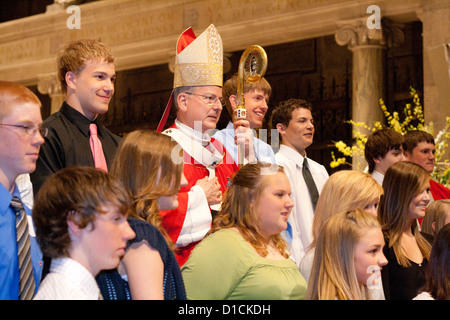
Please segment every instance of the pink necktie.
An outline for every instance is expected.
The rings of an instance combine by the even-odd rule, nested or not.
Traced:
[[[97,127],[95,123],[91,123],[89,128],[90,130],[90,146],[93,156],[94,160],[95,168],[103,170],[107,172],[108,172],[107,166],[101,143],[97,135]]]

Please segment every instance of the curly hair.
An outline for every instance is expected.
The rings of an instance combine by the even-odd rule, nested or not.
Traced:
[[[272,113],[270,120],[270,124],[271,128],[275,129],[277,124],[282,124],[287,127],[288,127],[291,120],[293,111],[300,108],[309,109],[312,113],[312,106],[310,102],[300,99],[291,98],[287,100],[280,102],[275,108]]]
[[[232,184],[225,193],[221,209],[215,219],[210,234],[224,228],[236,228],[247,242],[249,242],[252,246],[263,258],[268,255],[267,245],[272,240],[276,247],[286,258],[289,256],[286,244],[280,235],[273,235],[268,242],[262,234],[260,227],[260,218],[258,210],[258,206],[261,195],[263,191],[268,185],[270,176],[269,171],[273,174],[280,172],[284,174],[284,170],[280,165],[256,163],[243,166],[234,176],[232,180]]]

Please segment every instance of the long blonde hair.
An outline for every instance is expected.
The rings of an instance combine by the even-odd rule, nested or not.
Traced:
[[[402,266],[407,267],[411,265],[401,246],[400,240],[403,233],[407,227],[409,206],[412,199],[429,187],[430,176],[421,166],[411,162],[405,161],[400,161],[390,166],[385,175],[383,182],[384,195],[381,198],[378,213],[378,218],[385,234],[389,241],[389,247],[393,247],[398,263]],[[428,260],[430,256],[431,248],[431,244],[419,233],[418,223],[412,223],[411,230],[416,240],[422,255]]]
[[[325,220],[335,213],[356,209],[363,209],[370,204],[375,198],[379,198],[383,193],[382,187],[368,174],[362,172],[351,170],[341,170],[331,175],[325,184],[321,192],[315,211],[312,230],[313,235],[312,248],[315,244],[320,230]]]
[[[450,199],[439,199],[441,200],[436,200],[431,203],[428,207],[424,218],[421,225],[422,231],[426,233],[431,235],[436,236],[439,230],[444,226],[444,222],[446,217],[446,207],[448,212],[450,209]],[[435,223],[434,228],[433,227],[433,222]]]
[[[270,169],[274,174],[278,172],[285,173],[282,167],[272,164],[265,164],[258,163],[244,165],[235,175],[232,180],[232,184],[225,193],[221,209],[214,221],[211,233],[226,228],[236,228],[247,242],[249,242],[258,253],[263,257],[267,256],[268,252],[267,247],[268,243],[262,234],[260,228],[260,221],[258,209],[259,200],[264,189],[267,187],[270,174],[260,174],[263,172],[268,173]],[[286,244],[280,235],[274,235],[268,240],[273,242],[278,250],[287,258],[289,257]]]
[[[362,209],[356,209],[346,212],[335,213],[326,220],[322,227],[317,240],[311,274],[306,295],[306,299],[311,300],[362,300],[366,299],[366,288],[358,282],[354,261],[354,250],[362,235],[372,228],[377,228],[381,229],[380,225],[376,218]]]
[[[115,156],[110,170],[111,174],[119,178],[128,189],[132,197],[132,210],[129,216],[132,216],[143,219],[156,226],[162,232],[169,244],[172,244],[169,238],[161,223],[160,210],[157,199],[163,196],[169,196],[177,194],[179,190],[183,168],[183,163],[175,163],[172,159],[172,152],[177,147],[177,143],[168,136],[150,130],[140,129],[127,134],[121,142]]]

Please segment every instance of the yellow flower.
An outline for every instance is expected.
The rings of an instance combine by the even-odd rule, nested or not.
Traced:
[[[333,151],[332,150],[331,154],[333,161],[331,161],[330,166],[331,168],[335,168],[341,165],[346,163],[346,158],[342,158],[336,159]]]
[[[410,86],[410,93],[414,106],[410,103],[405,104],[403,112],[404,120],[401,121],[399,112],[395,111],[391,114],[384,103],[383,99],[379,99],[379,105],[385,117],[385,122],[389,127],[402,134],[410,130],[423,130],[433,135],[434,127],[432,121],[425,125],[423,111],[419,96],[415,89]],[[357,122],[350,120],[345,122],[353,126],[353,134],[355,141],[351,147],[346,145],[343,141],[333,142],[338,151],[344,155],[345,157],[336,159],[333,152],[330,167],[335,168],[342,164],[346,164],[346,157],[364,155],[365,144],[367,141],[367,135],[368,134],[384,127],[380,121],[375,122],[374,127],[371,128],[363,122]],[[436,164],[445,153],[445,149],[449,146],[447,142],[450,138],[450,117],[446,117],[446,125],[444,129],[439,132],[435,139],[436,149]],[[447,186],[450,184],[450,169],[447,169],[442,176],[435,168],[433,173],[437,180]],[[368,133],[361,132],[362,129]]]

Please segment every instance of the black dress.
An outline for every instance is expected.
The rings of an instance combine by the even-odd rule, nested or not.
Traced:
[[[401,266],[398,262],[393,248],[389,248],[389,241],[385,236],[385,245],[383,249],[383,253],[388,261],[387,265],[382,268],[382,279],[384,292],[386,300],[411,300],[420,293],[420,289],[425,285],[426,276],[426,271],[428,268],[428,261],[425,257],[422,262],[423,263],[418,264],[410,260],[409,261],[411,265],[408,267]],[[428,242],[433,243],[433,238],[426,234],[422,233]]]
[[[143,240],[147,241],[149,245],[160,253],[164,266],[163,292],[165,300],[186,300],[186,294],[184,284],[179,266],[175,256],[168,246],[164,237],[156,227],[145,221],[130,217],[128,220],[130,226],[136,234],[135,238],[127,243],[127,249],[133,242],[139,242]],[[104,300],[130,300],[132,299],[127,281],[122,278],[116,269],[103,271],[96,278],[99,287]],[[151,268],[150,264],[148,267]]]

